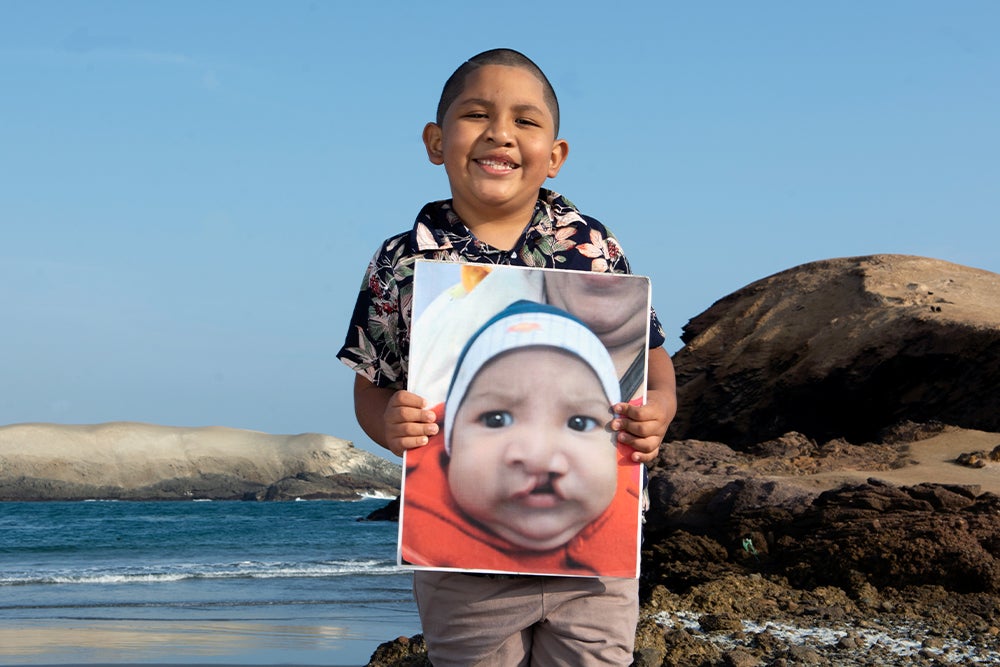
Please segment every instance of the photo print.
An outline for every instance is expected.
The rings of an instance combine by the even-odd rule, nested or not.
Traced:
[[[609,427],[615,403],[645,401],[651,287],[647,277],[627,275],[419,260],[415,265],[408,390],[422,396],[438,416],[439,433],[425,446],[405,452],[401,503],[398,563],[407,568],[499,573],[636,577],[638,573],[643,465],[631,461],[632,448],[619,444]]]

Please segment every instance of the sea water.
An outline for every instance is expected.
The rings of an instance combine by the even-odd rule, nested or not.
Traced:
[[[370,499],[354,502],[66,502],[0,503],[0,665],[110,663],[363,665],[380,642],[420,631],[412,598],[410,574],[395,568],[397,524],[357,520],[388,501]]]

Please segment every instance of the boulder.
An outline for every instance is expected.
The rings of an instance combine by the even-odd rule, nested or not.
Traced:
[[[818,261],[793,268],[753,283],[720,300],[688,323],[682,337],[686,345],[673,357],[677,374],[679,410],[666,439],[716,440],[741,449],[795,430],[817,441],[844,438],[851,442],[875,441],[883,428],[907,420],[924,423],[934,421],[985,431],[1000,431],[1000,275],[935,259],[899,255],[878,255]]]

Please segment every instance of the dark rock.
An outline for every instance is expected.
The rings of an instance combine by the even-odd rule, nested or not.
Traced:
[[[710,642],[696,637],[683,629],[672,629],[665,633],[664,638],[665,650],[663,664],[678,667],[711,667],[719,662],[723,652]]]
[[[362,519],[366,521],[399,521],[400,499],[397,497],[389,502],[383,507],[375,509]]]
[[[1000,296],[1000,275],[933,259],[896,255],[878,255],[827,260],[795,267],[756,282],[720,300],[684,328],[684,347],[673,357],[678,379],[678,414],[669,431],[670,440],[693,439],[720,441],[741,449],[793,430],[820,441],[843,437],[852,442],[875,441],[883,429],[904,420],[923,422],[936,420],[967,428],[1000,431]],[[926,306],[947,302],[943,312],[932,311]]]
[[[291,477],[285,478],[268,486],[263,495],[263,500],[293,500],[297,499],[310,500],[322,499],[335,500],[354,500],[362,496],[389,495],[396,493],[397,488],[369,479],[362,479],[354,475],[346,474],[323,475],[310,472],[303,472]]]
[[[365,667],[432,667],[426,652],[426,645],[421,634],[409,638],[405,637],[400,637],[395,640],[380,644]]]
[[[707,614],[699,617],[699,624],[703,631],[707,632],[728,633],[739,631],[743,628],[741,619],[737,616],[733,614]]]
[[[957,464],[973,468],[984,468],[987,466],[988,456],[985,451],[976,451],[978,452],[961,453],[955,460]]]
[[[762,664],[760,659],[752,653],[744,649],[735,649],[727,651],[723,657],[723,663],[724,667],[756,667]]]

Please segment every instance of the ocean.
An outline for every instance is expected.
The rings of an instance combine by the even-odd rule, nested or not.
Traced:
[[[388,501],[368,499],[355,502],[317,501],[293,502],[49,502],[0,503],[0,665],[123,663],[174,664],[364,665],[380,642],[420,632],[411,590],[411,573],[395,568],[397,523],[357,521]]]

